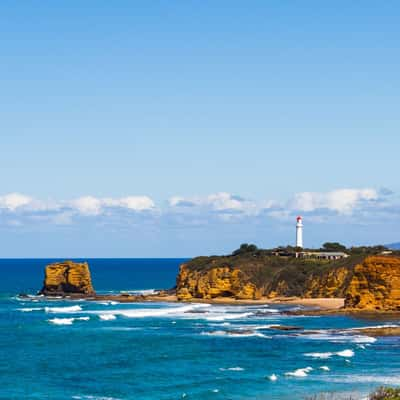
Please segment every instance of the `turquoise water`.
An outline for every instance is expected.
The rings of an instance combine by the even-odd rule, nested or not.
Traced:
[[[0,399],[145,399],[210,399],[214,400],[231,399],[303,399],[309,395],[324,392],[361,399],[372,389],[383,384],[400,385],[400,337],[375,339],[366,336],[343,333],[343,328],[399,323],[399,321],[372,321],[340,316],[286,316],[281,312],[294,306],[225,306],[221,305],[148,303],[142,304],[122,304],[103,302],[48,300],[34,296],[28,299],[18,299],[15,295],[21,292],[34,294],[41,287],[44,266],[51,260],[0,260]],[[89,260],[95,287],[100,292],[155,289],[173,286],[179,265],[183,259],[136,260]],[[297,325],[314,331],[308,335],[298,335],[293,332],[271,331],[267,326],[272,324]],[[333,328],[338,329],[335,333],[326,331]]]

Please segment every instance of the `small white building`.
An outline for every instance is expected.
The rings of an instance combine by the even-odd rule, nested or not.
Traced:
[[[300,258],[317,259],[332,260],[336,260],[345,258],[349,257],[349,255],[343,252],[326,252],[320,251],[322,252],[297,252],[296,257]]]
[[[336,260],[346,258],[350,256],[343,252],[311,251],[307,252],[305,251],[296,252],[296,258],[320,259],[329,260]],[[298,216],[296,220],[297,221],[296,226],[296,248],[303,248],[303,224],[302,217]]]

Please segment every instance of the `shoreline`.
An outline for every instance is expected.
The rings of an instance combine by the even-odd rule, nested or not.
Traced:
[[[118,294],[86,296],[79,295],[70,294],[66,295],[57,295],[53,296],[45,295],[47,299],[55,299],[59,298],[69,300],[84,299],[88,301],[114,301],[122,303],[153,302],[186,303],[202,303],[206,304],[237,305],[267,305],[280,304],[300,305],[314,308],[317,310],[325,311],[340,310],[344,305],[344,298],[311,298],[289,297],[279,297],[273,298],[263,297],[259,299],[236,299],[232,297],[218,297],[210,299],[198,298],[194,298],[183,300],[179,300],[175,294],[150,294],[146,295]]]
[[[344,308],[344,298],[311,298],[289,297],[279,297],[273,298],[263,297],[259,299],[237,299],[229,297],[219,297],[211,299],[195,298],[184,300],[179,300],[175,294],[153,294],[149,295],[115,294],[85,296],[74,294],[60,295],[45,295],[44,297],[50,300],[70,300],[74,301],[78,300],[93,301],[114,301],[122,304],[135,303],[158,303],[160,302],[185,304],[190,303],[199,303],[215,305],[239,306],[266,305],[285,305],[302,306],[307,307],[304,309],[283,311],[288,315],[307,315],[311,316],[334,315],[348,315],[365,319],[372,319],[377,320],[385,318],[396,319],[400,318],[400,311],[361,309],[356,309]],[[18,295],[23,298],[28,295]]]
[[[260,299],[250,300],[252,299],[239,299],[223,297],[219,297],[211,299],[207,299],[193,298],[189,300],[178,300],[175,295],[159,297],[155,296],[148,296],[147,301],[160,301],[183,303],[190,303],[194,302],[199,303],[211,304],[232,305],[232,306],[239,305],[271,305],[275,304],[282,305],[280,304],[300,305],[308,307],[314,307],[320,310],[338,310],[344,306],[344,298],[308,298],[288,297],[270,298],[264,297]]]
[[[44,295],[45,298],[56,300],[58,299],[71,300],[83,299],[87,301],[115,301],[121,303],[154,302],[183,303],[195,303],[214,304],[238,306],[243,305],[272,305],[274,304],[283,305],[287,304],[292,305],[299,305],[316,309],[313,311],[327,311],[340,310],[344,305],[344,298],[311,298],[289,297],[279,297],[273,298],[263,297],[259,299],[236,299],[232,297],[218,297],[210,299],[198,298],[194,298],[183,300],[179,300],[175,294],[148,294],[144,295],[124,294],[101,294],[82,296],[82,294],[73,294],[64,294]],[[27,296],[24,294],[19,297]]]

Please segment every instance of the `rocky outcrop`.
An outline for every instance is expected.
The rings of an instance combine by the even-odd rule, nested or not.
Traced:
[[[288,269],[284,268],[279,272],[275,276],[271,283],[265,286],[265,295],[270,298],[280,297],[295,296],[306,298],[329,298],[344,297],[348,283],[352,275],[352,268],[332,266],[331,268],[325,268],[309,270],[292,268]]]
[[[305,298],[345,298],[345,308],[352,310],[371,310],[400,311],[400,257],[390,256],[376,256],[362,257],[358,256],[341,261],[318,264],[314,261],[308,261],[288,259],[286,263],[278,257],[265,257],[259,261],[249,258],[245,260],[232,257],[221,257],[199,258],[182,265],[177,280],[177,296],[179,300],[204,299],[212,299],[218,297],[225,297],[237,299],[253,299],[295,296]]]
[[[375,256],[373,257],[368,257],[361,263],[355,266],[352,278],[346,291],[345,308],[353,309],[372,310],[383,310],[400,311],[400,257]]]
[[[49,296],[84,295],[88,296],[95,294],[91,281],[91,277],[88,264],[86,263],[78,263],[71,261],[65,261],[63,262],[57,262],[46,266],[45,273],[45,278],[43,287],[40,293]]]
[[[188,269],[184,263],[180,268],[180,271],[177,280],[177,296],[179,300],[189,300],[193,298],[197,298],[210,299],[218,297],[231,297],[237,299],[256,299],[260,298],[262,294],[261,290],[257,288],[255,284],[251,283],[249,277],[242,271],[238,269],[233,269],[227,266],[216,267],[206,271],[195,271]]]
[[[203,258],[181,265],[177,280],[177,296],[179,300],[190,300],[194,298],[211,299],[218,297],[227,297],[237,299],[259,299],[263,297],[271,298],[296,296],[305,298],[328,297],[344,297],[345,290],[352,273],[351,269],[336,264],[331,266],[323,265],[318,266],[314,263],[306,264],[301,260],[290,260],[290,264],[286,265],[285,261],[276,257],[259,260],[250,260],[246,263],[239,259],[236,267],[229,258],[225,257],[220,265],[217,258],[211,258],[208,265]]]

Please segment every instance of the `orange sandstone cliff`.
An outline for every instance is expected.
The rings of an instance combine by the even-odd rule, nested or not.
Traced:
[[[262,294],[261,290],[257,288],[255,284],[250,282],[250,278],[246,273],[239,269],[232,269],[226,266],[216,267],[204,272],[187,269],[185,265],[182,265],[177,280],[177,295],[180,300],[188,300],[195,298],[211,299],[217,297],[233,297],[237,299],[256,299],[260,298]]]
[[[348,308],[368,310],[377,310],[400,311],[400,257],[373,256],[375,257],[367,257],[362,263],[355,265],[352,278],[346,290],[345,307]]]
[[[64,261],[62,262],[57,262],[46,266],[45,273],[45,278],[43,287],[40,293],[49,296],[61,296],[78,294],[81,295],[94,295],[95,293],[92,284],[88,263],[78,263],[70,261]]]
[[[230,256],[226,257],[200,257],[182,265],[177,278],[176,294],[179,300],[188,301],[198,298],[205,299],[210,299],[218,297],[226,297],[238,299],[258,299],[262,297],[295,296],[306,298],[328,297],[335,298],[345,298],[345,308],[357,310],[373,310],[400,311],[400,257],[388,256],[350,257],[344,260],[328,262],[318,262],[312,260],[287,259],[276,257],[264,257],[258,258],[253,255],[246,258]]]

